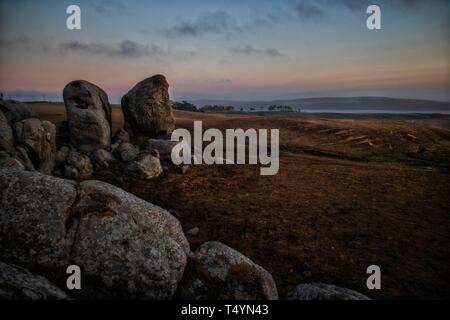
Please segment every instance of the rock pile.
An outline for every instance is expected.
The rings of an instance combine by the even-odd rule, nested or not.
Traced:
[[[108,175],[120,180],[127,179],[137,179],[148,180],[159,176],[164,169],[172,168],[170,154],[173,144],[166,138],[174,129],[174,120],[168,92],[168,84],[164,76],[157,75],[142,81],[134,86],[122,99],[122,108],[124,115],[125,128],[121,128],[112,137],[111,108],[106,92],[94,84],[84,80],[72,81],[64,87],[63,94],[67,118],[60,126],[58,132],[52,123],[34,118],[31,110],[25,103],[9,100],[0,101],[0,166],[23,169],[79,180],[89,179],[95,175]],[[164,166],[159,158],[162,153]],[[151,138],[154,143],[146,143]],[[187,168],[182,169],[183,174]]]
[[[132,143],[132,137],[137,137],[141,140],[153,136],[163,137],[172,132],[174,125],[172,110],[169,104],[168,84],[163,76],[154,76],[143,81],[135,86],[122,100],[122,106],[124,113],[125,129],[119,129],[111,140],[111,107],[109,103],[107,94],[99,87],[86,81],[80,80],[69,83],[64,90],[64,100],[68,117],[67,122],[62,128],[61,135],[68,136],[68,145],[62,147],[57,153],[56,158],[57,162],[55,174],[59,176],[75,179],[88,179],[95,173],[108,173],[118,178],[122,176],[129,178],[147,180],[155,178],[162,173],[162,167],[158,155],[146,148]]]

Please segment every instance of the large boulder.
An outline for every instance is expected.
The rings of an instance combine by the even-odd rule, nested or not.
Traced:
[[[186,263],[189,246],[178,221],[171,214],[164,210],[110,185],[95,181],[88,181],[81,184],[80,200],[74,209],[80,216],[77,240],[73,253],[73,259],[88,273],[100,277],[105,284],[120,287],[124,287],[127,293],[138,298],[167,299],[173,295],[182,276]]]
[[[348,289],[328,284],[318,283],[305,283],[297,286],[288,296],[288,300],[371,300],[368,297],[358,292]]]
[[[70,251],[73,240],[66,237],[68,231],[66,223],[70,214],[70,210],[77,197],[76,183],[28,171],[0,170],[0,260],[24,266],[31,270],[37,268],[54,271],[58,274],[64,274],[70,257]]]
[[[158,177],[163,171],[161,164],[159,159],[148,153],[142,153],[136,160],[131,162],[126,166],[125,171],[130,177],[140,180],[149,180]]]
[[[65,285],[67,266],[74,264],[82,269],[82,289],[73,293],[84,298],[113,298],[168,299],[172,297],[183,274],[189,250],[189,245],[176,218],[166,211],[108,184],[96,181],[86,181],[79,184],[69,181],[32,172],[5,170],[0,170],[0,260],[21,265],[32,271],[39,270],[40,274],[59,285]]]
[[[0,109],[3,113],[7,119],[11,127],[13,126],[15,122],[21,121],[30,118],[34,117],[34,114],[27,104],[18,101],[12,100],[0,100]]]
[[[163,75],[156,75],[140,82],[123,97],[121,102],[125,123],[125,129],[135,135],[141,135],[153,137],[162,137],[169,136],[174,129],[175,123],[168,93],[169,84]]]
[[[177,297],[181,299],[194,300],[278,300],[278,295],[276,285],[271,275],[264,269],[237,251],[221,243],[215,242],[207,242],[200,246],[196,251],[190,255],[186,271],[177,293]]]
[[[8,120],[2,111],[0,109],[0,151],[10,151],[13,147],[14,143],[13,132]]]
[[[45,278],[35,274],[26,269],[10,264],[0,262],[0,299],[5,300],[67,300],[71,298],[67,294]]]
[[[63,96],[67,114],[69,142],[83,153],[89,153],[100,148],[109,149],[111,142],[111,106],[108,100],[108,96],[102,89],[91,83],[82,80],[78,80],[69,83],[64,89]]]
[[[34,118],[30,118],[15,123],[14,128],[14,135],[16,144],[23,148],[26,152],[29,158],[33,164],[35,169],[45,174],[51,174],[54,166],[54,153],[56,150],[56,129],[55,125],[48,121],[44,121]]]

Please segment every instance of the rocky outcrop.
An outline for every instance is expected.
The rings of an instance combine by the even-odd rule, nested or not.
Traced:
[[[0,151],[10,151],[13,147],[14,143],[13,132],[8,120],[1,110],[0,111]]]
[[[196,252],[190,255],[186,271],[177,293],[177,297],[181,299],[198,300],[210,299],[211,300],[274,300],[278,299],[278,295],[276,286],[272,277],[267,271],[237,251],[221,243],[215,242],[207,242],[200,246]]]
[[[71,298],[67,294],[45,278],[35,274],[26,269],[10,264],[0,262],[0,299],[11,300],[67,300]]]
[[[168,299],[172,297],[182,276],[186,263],[189,246],[178,221],[168,212],[106,183],[95,181],[86,181],[79,184],[69,181],[32,172],[5,170],[0,170],[0,260],[24,266],[32,271],[37,270],[48,279],[56,283],[65,283],[65,271],[68,265],[76,264],[82,269],[83,287],[77,294],[84,298],[109,298],[114,297],[152,299]]]
[[[169,136],[174,129],[175,125],[172,109],[170,105],[169,95],[168,91],[169,85],[163,75],[156,75],[140,82],[123,97],[121,102],[125,123],[125,129],[129,132],[135,135],[142,135],[152,137],[162,137]]]
[[[32,111],[29,106],[24,103],[18,101],[12,100],[0,100],[0,112],[1,110],[8,121],[11,127],[17,122],[30,118],[34,117],[34,113]]]
[[[126,166],[125,171],[127,174],[133,178],[141,180],[149,180],[159,176],[163,171],[161,164],[159,159],[148,153],[142,153],[136,160],[131,162]]]
[[[91,83],[82,80],[78,80],[69,83],[64,89],[63,94],[67,115],[69,142],[83,153],[89,153],[98,149],[109,149],[111,142],[111,108],[107,95],[102,89]]]
[[[300,284],[289,294],[288,299],[291,300],[371,300],[368,297],[358,292],[348,289],[339,287],[332,285],[320,283],[308,283],[304,284]]]
[[[51,174],[54,166],[54,154],[56,147],[55,141],[56,139],[56,129],[55,125],[48,121],[44,121],[34,118],[23,120],[15,123],[14,130],[15,143],[25,151],[26,155],[21,150],[22,157],[27,158],[31,161],[35,169],[45,174]],[[28,162],[25,158],[24,162]]]

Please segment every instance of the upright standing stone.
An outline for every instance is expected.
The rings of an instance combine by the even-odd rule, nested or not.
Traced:
[[[36,118],[30,118],[15,123],[14,128],[14,135],[17,146],[22,150],[22,155],[26,161],[27,157],[32,163],[34,168],[44,174],[51,174],[54,167],[54,154],[56,150],[55,140],[56,138],[56,128],[54,124],[48,121],[42,121]]]
[[[169,97],[168,89],[169,85],[166,79],[163,75],[156,75],[140,82],[122,98],[122,108],[124,116],[126,130],[135,135],[145,135],[151,137],[164,137],[170,135],[174,129],[175,123]]]
[[[70,143],[83,153],[89,153],[98,149],[109,149],[111,142],[111,106],[108,100],[108,96],[102,89],[91,83],[81,80],[70,82],[64,89],[63,94],[64,102],[66,107],[68,124],[69,138]]]

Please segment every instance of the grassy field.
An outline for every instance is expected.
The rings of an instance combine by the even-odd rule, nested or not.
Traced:
[[[271,272],[278,286],[282,299],[297,283],[319,281],[351,288],[378,299],[425,298],[450,298],[450,175],[448,170],[450,162],[450,118],[445,116],[394,115],[278,114],[207,114],[175,111],[177,127],[192,129],[194,120],[202,120],[204,128],[280,128],[280,170],[277,176],[261,177],[258,166],[192,166],[185,175],[174,172],[164,172],[162,176],[149,182],[126,181],[118,186],[167,209],[177,216],[185,230],[199,226],[199,235],[188,237],[193,249],[205,241],[221,241],[242,252]],[[30,104],[39,117],[58,123],[66,118],[63,104]],[[366,268],[373,264],[380,265],[382,272],[382,290],[374,292],[366,289]],[[113,129],[121,128],[123,121],[120,108],[113,108]]]

